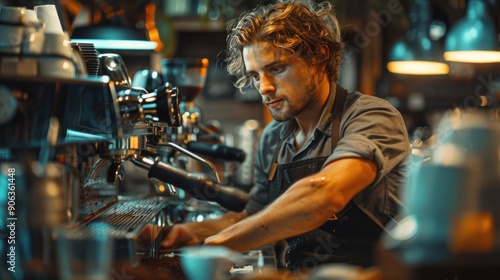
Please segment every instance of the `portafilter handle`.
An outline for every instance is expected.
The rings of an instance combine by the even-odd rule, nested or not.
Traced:
[[[223,207],[229,210],[239,212],[244,209],[248,201],[248,194],[240,189],[215,183],[210,177],[204,174],[196,174],[190,173],[166,163],[162,162],[157,158],[153,160],[135,154],[131,159],[134,164],[148,170],[148,177],[157,179],[171,184],[184,190],[192,196],[197,199],[216,202]]]

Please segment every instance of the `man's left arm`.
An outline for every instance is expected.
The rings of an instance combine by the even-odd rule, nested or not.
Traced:
[[[336,213],[340,212],[355,195],[372,183],[376,176],[377,172],[376,164],[372,161],[360,158],[344,158],[332,162],[325,166],[320,172],[302,179],[293,184],[287,191],[285,195],[280,196],[276,201],[261,211],[222,231],[218,234],[206,239],[205,244],[210,245],[224,245],[238,251],[244,251],[313,230],[321,225]]]

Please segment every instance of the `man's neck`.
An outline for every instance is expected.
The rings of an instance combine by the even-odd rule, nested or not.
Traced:
[[[299,115],[295,117],[298,126],[295,135],[295,143],[297,150],[307,141],[314,131],[320,119],[325,107],[328,97],[331,92],[335,92],[336,88],[336,83],[329,83],[327,86],[323,85],[315,98],[312,99],[310,104]]]

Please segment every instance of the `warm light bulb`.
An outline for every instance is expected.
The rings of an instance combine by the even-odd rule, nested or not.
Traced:
[[[388,70],[393,73],[415,75],[444,75],[449,73],[449,67],[446,63],[427,61],[392,61],[387,64]]]
[[[472,51],[454,51],[444,52],[444,58],[449,61],[461,62],[472,63],[491,63],[500,62],[500,51],[476,51],[470,50]]]

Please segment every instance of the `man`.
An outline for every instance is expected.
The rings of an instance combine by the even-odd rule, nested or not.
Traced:
[[[256,161],[255,180],[246,209],[240,213],[228,213],[218,219],[177,225],[172,228],[162,243],[163,247],[175,247],[204,241],[205,245],[223,245],[238,251],[243,251],[286,239],[288,244],[285,258],[287,267],[293,270],[310,267],[329,262],[345,262],[361,265],[373,265],[373,247],[385,224],[397,213],[395,200],[404,181],[405,159],[409,152],[409,141],[402,117],[389,103],[378,98],[344,90],[337,83],[342,52],[341,31],[330,4],[326,2],[318,5],[305,1],[287,1],[257,8],[230,25],[228,39],[228,71],[239,78],[236,84],[239,89],[251,84],[257,88],[274,119],[264,130],[260,139]]]

